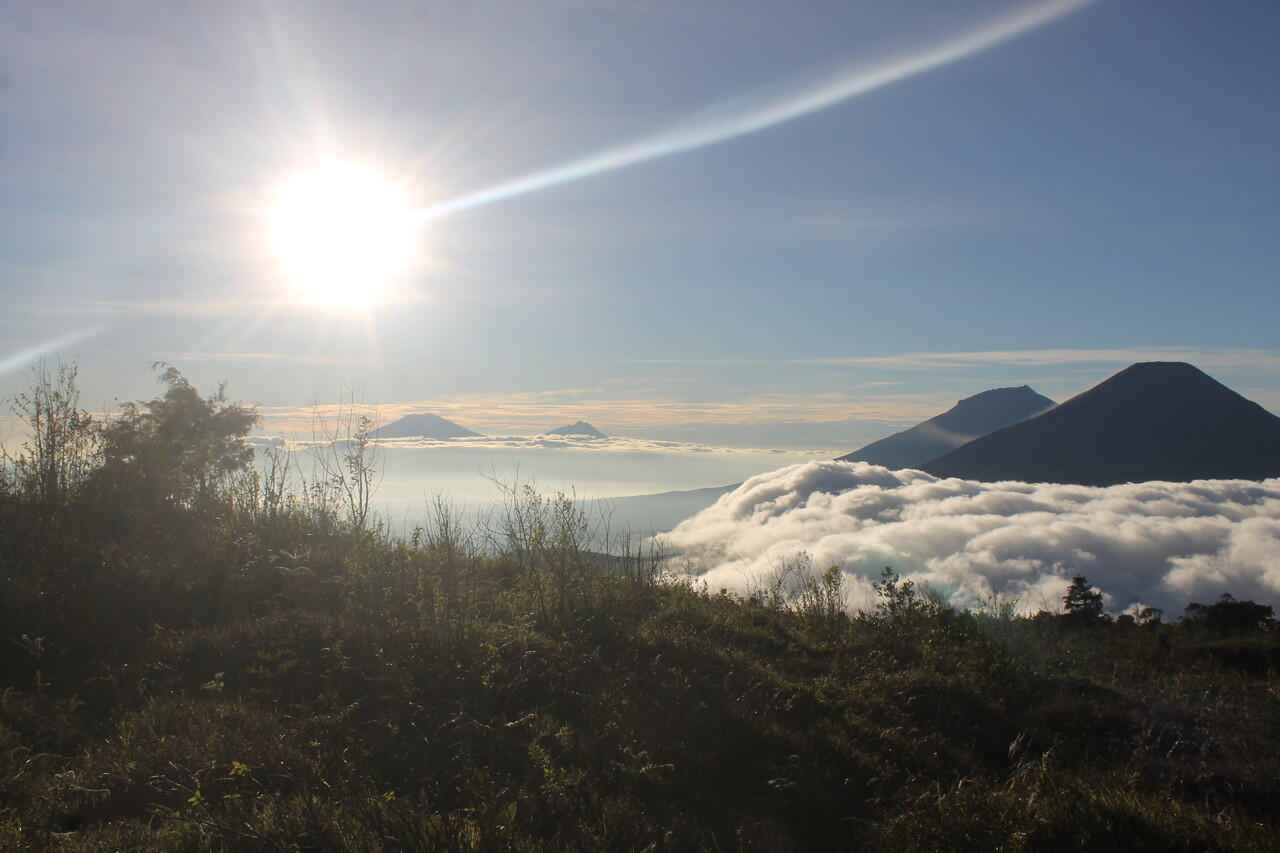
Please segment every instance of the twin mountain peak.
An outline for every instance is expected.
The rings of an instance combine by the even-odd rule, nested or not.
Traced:
[[[839,458],[843,461],[863,461],[895,469],[918,468],[937,476],[989,481],[1004,480],[1100,485],[1156,480],[1177,481],[1224,478],[1257,480],[1280,476],[1280,418],[1189,364],[1180,362],[1149,362],[1133,364],[1101,383],[1059,405],[1027,386],[992,389],[964,399],[946,412]],[[448,439],[480,436],[475,432],[433,413],[409,414],[372,432],[372,437]],[[584,420],[548,431],[547,435],[606,437]]]
[[[1100,485],[1157,480],[1232,479],[1260,480],[1280,475],[1280,418],[1185,362],[1149,362],[1134,364],[1096,386],[1047,411],[977,438],[919,467],[937,476],[984,480],[1012,480]]]
[[[406,415],[373,431],[370,436],[375,439],[396,438],[423,438],[441,440],[470,437],[482,437],[479,433],[432,413],[418,413]],[[596,438],[606,438],[604,434],[585,421],[577,421],[576,423],[560,427],[549,431],[545,434],[563,436],[586,436]]]
[[[840,458],[846,461],[865,461],[896,468],[915,467],[937,476],[989,481],[1055,482],[1097,486],[1156,480],[1177,481],[1226,478],[1263,479],[1280,475],[1280,419],[1190,364],[1179,362],[1136,363],[1058,406],[1028,387],[996,389],[964,399],[948,412]]]

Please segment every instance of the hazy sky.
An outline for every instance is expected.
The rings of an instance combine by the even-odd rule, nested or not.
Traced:
[[[387,412],[432,409],[483,431],[516,434],[584,418],[609,432],[761,447],[853,447],[991,386],[1027,383],[1060,400],[1137,359],[1184,358],[1273,409],[1280,409],[1280,286],[1280,57],[1280,5],[1271,0],[1100,0],[1096,2],[752,2],[247,2],[6,2],[0,19],[0,393],[10,394],[40,349],[80,360],[87,404],[152,395],[152,361],[172,361],[203,389],[227,379],[232,396],[261,404],[273,419],[352,386]],[[265,233],[273,193],[294,174],[331,159],[354,160],[392,180],[424,215],[414,234],[414,261],[388,292],[361,305],[313,304],[286,285]]]

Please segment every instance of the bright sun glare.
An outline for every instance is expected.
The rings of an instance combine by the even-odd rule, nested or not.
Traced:
[[[404,189],[392,180],[362,166],[347,162],[331,162],[305,170],[280,185],[270,207],[270,235],[273,252],[284,274],[297,293],[312,302],[334,305],[364,304],[372,301],[406,271],[414,252],[416,219]]]

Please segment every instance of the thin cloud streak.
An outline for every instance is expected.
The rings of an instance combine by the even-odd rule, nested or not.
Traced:
[[[334,366],[364,363],[387,364],[389,359],[377,357],[357,357],[271,352],[195,352],[191,353],[154,353],[157,360],[168,362],[216,362],[220,361],[237,362],[270,362],[322,366]]]
[[[267,300],[161,299],[139,299],[135,300],[92,300],[80,302],[33,303],[23,306],[22,310],[40,315],[95,315],[137,317],[225,317],[260,310],[270,304]]]
[[[601,438],[577,435],[504,435],[461,437],[438,439],[421,437],[378,439],[375,444],[384,450],[421,451],[448,450],[522,450],[535,451],[552,450],[620,454],[714,454],[738,456],[757,455],[807,458],[813,454],[795,449],[730,447],[695,442],[616,436]],[[247,442],[250,446],[300,450],[320,446],[328,446],[336,442],[317,439],[291,439],[277,435],[248,437]]]
[[[54,303],[33,302],[20,306],[19,310],[40,315],[103,315],[113,317],[237,317],[247,315],[261,316],[275,313],[306,314],[322,316],[350,311],[349,306],[339,306],[302,297],[288,296],[227,299],[188,298],[115,300],[59,301]],[[378,304],[384,308],[400,308],[432,302],[434,297],[428,294],[399,291],[381,296]]]
[[[956,402],[950,391],[924,395],[764,395],[741,400],[685,401],[659,397],[605,398],[583,395],[568,400],[569,394],[550,398],[542,392],[433,399],[401,403],[385,403],[378,406],[380,422],[387,423],[409,413],[433,412],[477,431],[499,434],[540,431],[583,419],[608,432],[615,429],[633,431],[677,425],[714,424],[828,423],[853,420],[898,425],[933,416]],[[308,427],[313,413],[336,414],[337,404],[323,404],[317,407],[261,407],[268,429],[291,432]]]
[[[1209,367],[1252,368],[1270,370],[1280,368],[1280,352],[1258,349],[1234,349],[1183,347],[1149,347],[1144,348],[1016,350],[927,353],[911,353],[889,356],[813,359],[804,360],[798,363],[917,369],[926,369],[996,364],[1016,366],[1041,366],[1083,364],[1125,364],[1144,361],[1186,361]]]
[[[819,365],[921,370],[972,367],[985,365],[1042,366],[1093,364],[1125,364],[1144,361],[1188,361],[1203,367],[1272,370],[1280,369],[1280,351],[1260,349],[1185,347],[1133,347],[1129,348],[1011,350],[941,352],[915,352],[881,356],[865,356],[789,359],[641,359],[619,362],[633,364],[783,365]]]
[[[958,36],[925,49],[903,55],[869,68],[862,66],[847,70],[797,91],[755,96],[754,103],[690,121],[667,131],[580,160],[424,208],[419,212],[424,219],[438,217],[671,155],[715,144],[782,124],[911,77],[960,61],[1030,32],[1090,5],[1097,0],[1048,0],[989,21]]]

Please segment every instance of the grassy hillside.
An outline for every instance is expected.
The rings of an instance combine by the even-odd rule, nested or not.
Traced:
[[[31,445],[4,467],[0,513],[0,849],[293,850],[1272,850],[1280,846],[1280,700],[1277,633],[1198,616],[1180,624],[1097,618],[1084,587],[1068,615],[1019,618],[999,600],[982,612],[956,612],[887,572],[873,613],[846,614],[837,571],[809,579],[794,596],[783,579],[741,599],[662,572],[654,554],[601,561],[585,550],[589,521],[568,501],[513,489],[502,516],[466,531],[443,504],[429,527],[397,540],[367,516],[368,450],[363,427],[320,474],[304,481],[248,470],[239,443],[254,415],[219,396],[201,399],[177,373],[165,373],[166,394],[98,425],[76,408],[73,374],[50,377],[18,406],[36,430]]]

